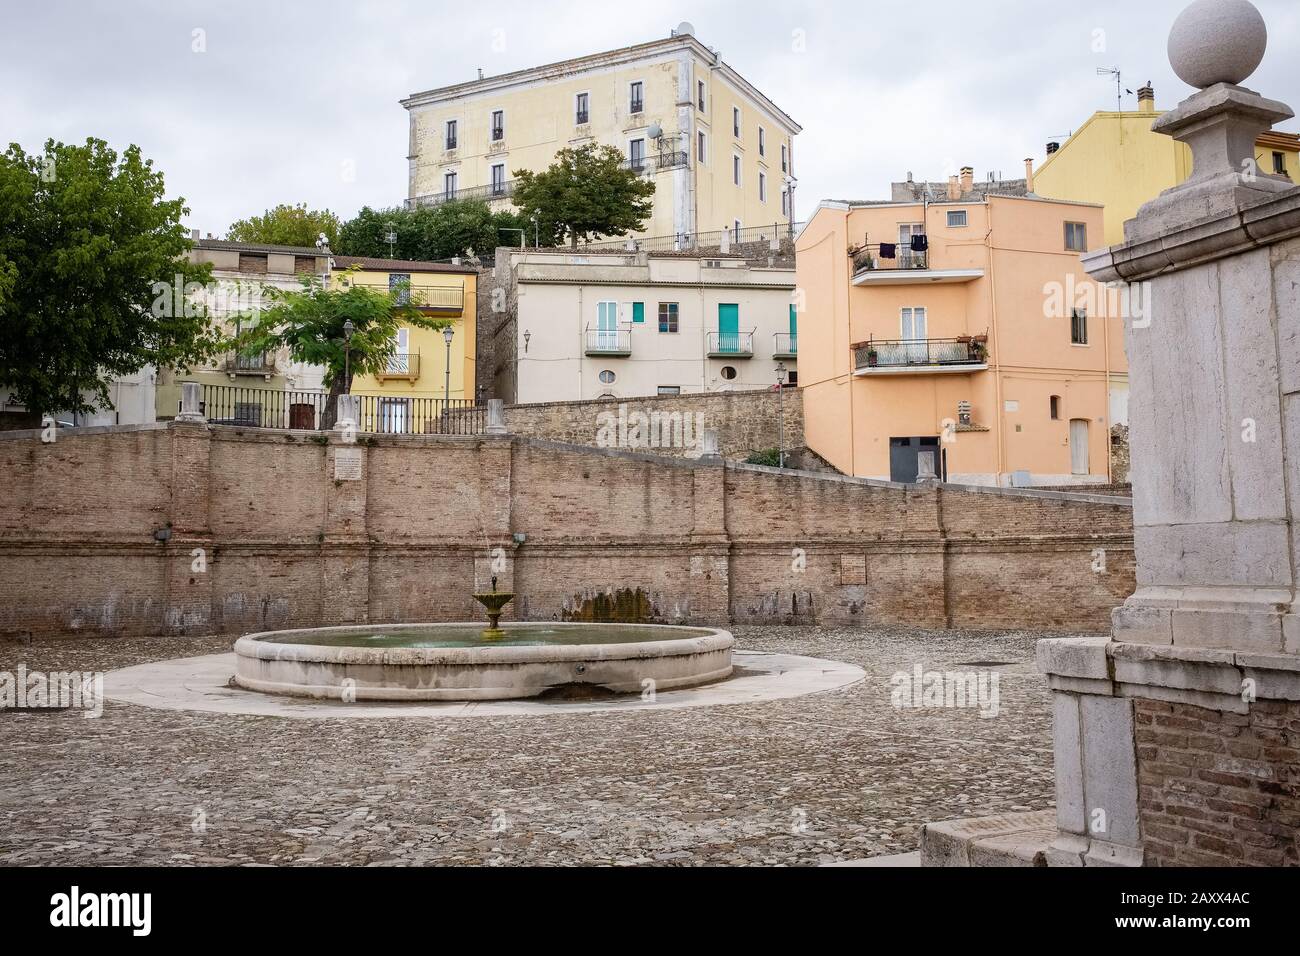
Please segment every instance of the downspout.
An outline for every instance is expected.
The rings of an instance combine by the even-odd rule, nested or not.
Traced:
[[[1103,303],[1102,313],[1105,380],[1104,385],[1105,452],[1107,484],[1111,484],[1113,479],[1112,469],[1110,400],[1110,389],[1111,381],[1109,343],[1109,299],[1108,294],[1100,299]]]
[[[1002,377],[1000,365],[1000,349],[1001,345],[997,324],[996,286],[995,282],[992,237],[994,231],[993,218],[993,204],[990,197],[986,197],[988,212],[989,226],[985,244],[988,267],[988,278],[991,314],[990,321],[992,339],[998,350],[997,358],[990,349],[990,357],[993,361],[992,370],[994,374],[996,410],[996,445],[995,484],[1000,487],[1005,464],[1004,418],[1005,412]]]

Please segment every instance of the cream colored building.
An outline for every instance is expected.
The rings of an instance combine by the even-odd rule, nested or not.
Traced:
[[[508,204],[516,169],[544,170],[561,148],[597,144],[614,145],[656,185],[653,213],[639,235],[673,237],[729,230],[753,230],[791,223],[794,191],[793,140],[801,126],[690,33],[675,33],[666,39],[414,94],[401,102],[410,114],[409,204],[437,203],[450,198],[481,198]]]
[[[793,267],[753,264],[740,257],[697,258],[692,256],[606,253],[579,255],[558,251],[511,252],[507,267],[499,250],[494,284],[505,283],[507,312],[497,334],[496,394],[510,402],[528,403],[767,388],[776,386],[778,364],[785,368],[787,385],[796,385],[798,340],[793,303],[795,275]]]

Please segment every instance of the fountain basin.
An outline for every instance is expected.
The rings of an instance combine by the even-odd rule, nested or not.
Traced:
[[[578,684],[617,693],[641,693],[649,687],[661,692],[724,679],[731,675],[732,634],[716,629],[651,625],[534,623],[506,623],[503,637],[485,641],[481,624],[416,624],[286,630],[245,635],[235,643],[235,685],[260,692],[324,699],[366,701],[478,701],[529,698]]]

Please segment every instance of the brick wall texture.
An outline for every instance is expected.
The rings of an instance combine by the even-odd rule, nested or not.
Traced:
[[[734,464],[594,449],[518,437],[368,436],[345,448],[337,436],[171,424],[62,435],[51,445],[15,432],[0,440],[0,471],[8,479],[0,504],[0,636],[24,632],[99,635],[242,632],[286,626],[482,619],[470,595],[493,575],[519,595],[507,613],[534,620],[630,620],[719,624],[820,622],[1105,631],[1111,610],[1134,589],[1131,510],[1123,503],[1030,492],[978,492],[874,484],[838,477],[811,477]],[[362,480],[336,480],[335,457],[361,456]]]
[[[1297,834],[1300,830],[1300,702],[1254,701],[1247,716],[1185,704],[1139,699],[1135,701],[1135,726],[1138,752],[1139,811],[1148,865],[1181,866],[1300,866]]]
[[[602,423],[618,418],[622,406],[629,418],[635,413],[647,416],[692,416],[692,437],[700,438],[696,424],[718,431],[721,455],[728,459],[743,460],[755,453],[779,448],[782,414],[784,418],[784,445],[788,455],[796,456],[793,467],[803,467],[803,411],[800,390],[791,388],[779,395],[775,390],[758,390],[620,399],[508,405],[506,409],[507,428],[513,434],[581,445],[598,446]],[[658,447],[638,449],[676,457],[698,457],[698,445],[686,448],[662,444]]]

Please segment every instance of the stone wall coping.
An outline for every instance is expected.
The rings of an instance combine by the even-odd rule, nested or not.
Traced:
[[[525,410],[532,409],[563,408],[582,406],[616,407],[623,404],[658,403],[668,404],[702,400],[711,401],[721,401],[741,397],[770,396],[775,399],[777,392],[767,387],[759,388],[741,388],[724,392],[695,392],[676,395],[655,395],[544,402],[506,404],[506,410],[517,409]],[[798,400],[797,394],[793,399]]]
[[[93,435],[168,430],[174,423],[169,421],[142,424],[86,426],[57,429],[56,438]],[[0,431],[0,441],[40,440],[44,428]],[[193,428],[193,423],[179,423],[188,424]]]
[[[1091,277],[1102,282],[1130,282],[1146,280],[1168,272],[1184,270],[1203,263],[1241,254],[1252,249],[1272,245],[1300,234],[1300,187],[1246,207],[1231,213],[1208,217],[1154,238],[1127,242],[1081,256],[1083,265]]]

